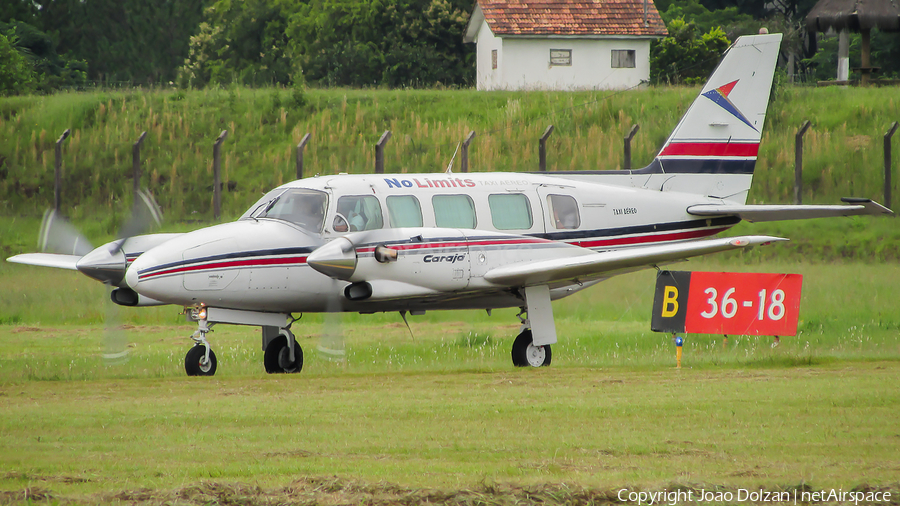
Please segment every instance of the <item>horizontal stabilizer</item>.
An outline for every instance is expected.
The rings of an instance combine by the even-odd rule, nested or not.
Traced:
[[[869,199],[843,198],[842,201],[852,205],[764,205],[700,204],[687,207],[687,212],[692,215],[699,216],[735,216],[750,222],[780,221],[830,217],[861,215],[894,215],[891,210]]]
[[[31,253],[27,254],[21,254],[8,258],[7,261],[15,263],[47,267],[51,267],[72,270],[77,270],[76,264],[83,257],[78,255],[55,254],[49,253]]]
[[[640,247],[609,251],[574,257],[539,261],[496,268],[485,273],[484,279],[495,284],[507,286],[527,286],[574,279],[587,280],[599,277],[606,277],[651,267],[658,264],[676,261],[692,257],[778,241],[786,241],[787,239],[768,236],[743,236]]]

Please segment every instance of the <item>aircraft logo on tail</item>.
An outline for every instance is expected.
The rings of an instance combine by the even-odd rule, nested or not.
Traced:
[[[705,97],[711,100],[715,103],[758,132],[759,132],[731,101],[728,96],[739,80],[736,80],[702,94]]]

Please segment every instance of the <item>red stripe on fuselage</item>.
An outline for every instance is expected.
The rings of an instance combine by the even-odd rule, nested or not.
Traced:
[[[675,142],[667,145],[658,156],[697,156],[720,157],[756,157],[758,154],[759,143],[699,143]]]
[[[239,267],[271,266],[276,265],[305,264],[307,256],[301,257],[270,258],[262,259],[240,260],[219,262],[182,267],[157,272],[149,273],[139,277],[142,280],[158,276],[192,272],[203,270]]]
[[[691,231],[639,236],[611,239],[574,241],[569,243],[586,248],[592,248],[612,246],[628,246],[648,243],[653,242],[666,242],[707,237],[728,229],[729,227],[717,227],[719,228],[697,230]]]

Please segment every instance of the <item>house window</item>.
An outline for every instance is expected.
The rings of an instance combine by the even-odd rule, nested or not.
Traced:
[[[572,66],[572,49],[550,49],[550,66]]]
[[[492,65],[492,69],[497,69],[498,67],[498,51],[499,50],[495,49],[491,51]]]
[[[611,55],[611,68],[635,68],[635,50],[612,50]]]

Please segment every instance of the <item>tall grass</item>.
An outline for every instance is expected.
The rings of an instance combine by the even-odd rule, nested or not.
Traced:
[[[210,218],[212,143],[222,129],[230,132],[223,149],[223,178],[230,183],[223,196],[223,208],[228,216],[240,214],[260,193],[295,176],[293,147],[306,132],[313,136],[305,151],[306,175],[371,172],[374,162],[374,144],[386,129],[393,133],[386,150],[386,170],[393,172],[425,172],[445,170],[457,146],[471,130],[477,133],[469,154],[471,171],[530,171],[538,168],[537,139],[550,123],[555,127],[548,144],[548,170],[617,169],[622,165],[623,137],[634,123],[642,126],[632,145],[633,166],[649,163],[699,89],[693,88],[656,88],[623,92],[479,92],[472,90],[307,90],[301,99],[294,90],[233,88],[196,91],[136,91],[77,93],[0,99],[0,214],[38,214],[53,201],[53,144],[66,127],[74,134],[64,144],[64,210],[75,218],[127,208],[131,185],[131,145],[144,130],[148,133],[142,149],[144,179],[172,220]],[[792,197],[794,132],[805,119],[814,123],[805,140],[804,201],[832,202],[843,195],[879,198],[882,191],[881,137],[891,122],[900,119],[900,103],[889,89],[785,88],[771,105],[751,200],[755,202],[789,202]],[[895,149],[894,164],[900,164],[900,149]]]

